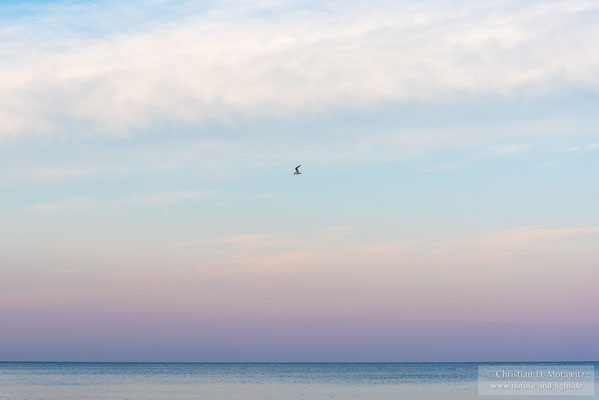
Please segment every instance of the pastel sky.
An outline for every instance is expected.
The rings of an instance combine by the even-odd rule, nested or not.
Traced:
[[[590,0],[340,1],[255,0],[35,1],[0,1],[0,360],[131,361],[412,361],[599,360],[599,3]],[[291,174],[302,163],[303,175]]]

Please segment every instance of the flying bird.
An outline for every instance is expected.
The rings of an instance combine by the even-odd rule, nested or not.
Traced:
[[[302,174],[299,170],[300,166],[301,168],[301,163],[300,165],[298,165],[295,169],[294,175]]]

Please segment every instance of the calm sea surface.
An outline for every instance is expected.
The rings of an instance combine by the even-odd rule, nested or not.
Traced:
[[[410,399],[471,399],[492,398],[505,399],[514,397],[477,396],[478,363],[123,363],[0,363],[0,400],[31,400],[46,399],[67,400],[106,399],[132,400],[151,399],[209,399],[222,400],[255,399],[265,400],[326,399],[359,399],[363,400]],[[595,381],[595,396],[550,396],[549,399],[599,399],[597,375]],[[583,363],[594,366],[597,372],[599,364]],[[553,365],[545,362],[544,367]]]

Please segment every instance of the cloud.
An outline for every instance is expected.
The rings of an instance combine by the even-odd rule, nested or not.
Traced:
[[[509,156],[515,154],[524,152],[531,147],[529,144],[513,144],[509,145],[503,145],[490,150],[486,150],[469,156],[459,160],[447,163],[435,165],[424,170],[426,172],[433,173],[441,171],[447,171],[465,167],[471,164],[481,162],[503,156]]]
[[[334,240],[339,240],[347,238],[355,233],[355,229],[350,226],[331,226],[333,227],[328,227],[321,230],[321,233],[324,238]]]
[[[75,210],[80,210],[92,208],[97,205],[97,201],[93,197],[81,196],[74,196],[76,197],[71,197],[64,200],[52,203],[42,203],[34,205],[31,208],[32,211],[40,213],[56,213]]]
[[[263,200],[271,198],[281,196],[278,194],[268,192],[264,193],[258,194],[256,195],[254,195],[250,198],[257,200]]]
[[[329,240],[340,240],[345,239],[355,234],[355,229],[350,226],[332,226],[320,230],[307,233],[291,239],[285,237],[279,234],[266,234],[260,233],[232,235],[225,238],[225,242],[234,244],[248,248],[266,248],[285,245],[283,246],[294,248],[294,251],[322,251],[322,239]],[[331,248],[329,244],[324,247],[330,250]]]
[[[536,244],[541,244],[546,247],[549,243],[572,237],[578,237],[599,234],[599,226],[581,227],[551,227],[543,225],[536,225],[534,226],[523,226],[495,232],[491,232],[475,237],[439,242],[436,246],[439,249],[462,248],[464,247],[478,250],[485,249],[505,248],[517,246],[524,246],[529,249]]]
[[[574,85],[593,90],[599,89],[599,57],[595,50],[599,45],[599,27],[589,20],[599,7],[592,2],[537,1],[522,3],[512,1],[484,3],[473,1],[448,4],[441,2],[335,2],[307,7],[295,2],[220,1],[211,9],[194,9],[182,2],[160,18],[161,3],[131,3],[128,7],[116,2],[104,2],[104,7],[61,3],[57,11],[50,5],[28,18],[16,18],[0,31],[0,38],[8,44],[0,49],[0,86],[4,95],[0,99],[0,137],[77,132],[102,132],[120,135],[146,129],[160,122],[200,123],[207,120],[231,121],[237,118],[268,117],[320,112],[328,108],[374,106],[388,101],[435,100],[465,93],[511,95],[522,89],[544,92]],[[133,10],[145,8],[137,24]],[[127,16],[110,20],[114,14]],[[93,25],[84,30],[85,20]],[[109,28],[100,28],[105,21]]]
[[[158,192],[134,195],[129,197],[124,200],[124,204],[149,207],[157,207],[175,204],[190,200],[196,200],[200,198],[201,194],[195,191],[173,191],[169,192]]]
[[[276,239],[270,235],[264,234],[242,234],[240,235],[232,235],[225,238],[225,242],[235,244],[244,247],[255,248],[275,246],[290,243],[290,240]]]
[[[541,225],[534,226],[524,226],[488,234],[482,240],[487,242],[496,243],[530,241],[547,240],[560,239],[568,237],[595,234],[599,233],[599,227],[594,226],[588,227],[564,227],[558,228]]]
[[[50,165],[46,162],[44,165],[32,166],[28,165],[20,168],[6,168],[0,172],[0,183],[10,182],[13,183],[33,182],[38,183],[58,183],[72,181],[126,171],[125,167],[121,166],[93,164],[83,165]]]
[[[502,146],[496,149],[496,154],[502,155],[506,155],[518,153],[522,152],[528,149],[531,146],[528,144],[512,144],[514,145],[510,145]]]
[[[591,143],[591,144],[584,146],[577,146],[569,148],[569,151],[590,151],[594,150],[599,149],[599,143]]]

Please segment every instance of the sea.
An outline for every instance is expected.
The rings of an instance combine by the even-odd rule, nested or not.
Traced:
[[[395,400],[439,400],[495,398],[502,399],[527,399],[526,395],[479,395],[479,367],[495,365],[491,363],[233,363],[148,363],[0,362],[0,400],[72,400],[103,399],[108,400],[195,399],[218,400],[322,400],[326,399]],[[595,392],[583,396],[571,391],[566,396],[562,390],[549,395],[531,397],[547,399],[599,399],[598,378],[596,373],[591,384]],[[599,363],[571,363],[573,367],[581,366],[599,372]],[[551,369],[554,364],[561,366],[567,363],[536,363],[542,368]],[[512,368],[519,368],[519,363],[510,363]]]

